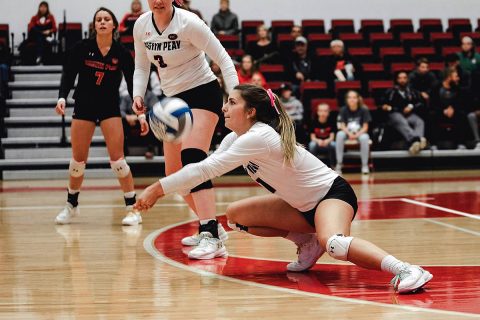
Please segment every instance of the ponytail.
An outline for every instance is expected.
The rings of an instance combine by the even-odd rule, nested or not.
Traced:
[[[286,112],[284,107],[280,101],[277,95],[274,94],[274,100],[275,106],[278,111],[278,123],[274,129],[279,133],[281,140],[282,147],[284,154],[284,158],[285,162],[289,163],[293,163],[296,147],[297,145],[295,133],[295,126],[293,122],[289,116]]]

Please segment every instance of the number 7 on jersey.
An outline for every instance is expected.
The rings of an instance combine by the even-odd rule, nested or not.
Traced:
[[[99,86],[100,86],[104,77],[104,72],[98,71],[97,72],[96,70],[95,75],[97,78],[96,85]]]

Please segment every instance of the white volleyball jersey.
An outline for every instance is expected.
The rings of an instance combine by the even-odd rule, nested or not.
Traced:
[[[195,14],[179,8],[174,8],[174,15],[168,27],[163,31],[159,31],[153,20],[153,12],[147,12],[141,15],[134,25],[135,67],[133,95],[143,97],[147,86],[151,62],[158,68],[162,90],[166,96],[172,96],[215,80],[216,76],[212,72],[206,59],[205,53],[220,66],[228,93],[238,84],[238,77],[231,59],[219,41],[204,22]]]
[[[313,209],[327,193],[338,175],[317,158],[306,150],[297,145],[294,160],[292,164],[285,163],[280,136],[273,128],[266,124],[257,121],[245,134],[238,136],[233,132],[226,136],[218,149],[206,159],[198,163],[190,164],[186,166],[178,172],[159,180],[166,194],[191,189],[205,181],[224,174],[242,165],[252,179],[272,193],[277,195],[293,207],[303,212]]]

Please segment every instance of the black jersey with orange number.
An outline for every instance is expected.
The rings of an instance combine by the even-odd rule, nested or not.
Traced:
[[[78,83],[73,97],[77,106],[82,105],[89,105],[93,108],[110,107],[119,106],[119,88],[122,78],[122,72],[125,77],[130,95],[132,95],[134,64],[133,59],[130,53],[127,49],[117,42],[113,41],[111,48],[104,57],[99,49],[95,39],[87,39],[79,42],[69,51],[63,69],[59,94],[59,98],[66,98],[74,85],[75,79],[78,73]]]

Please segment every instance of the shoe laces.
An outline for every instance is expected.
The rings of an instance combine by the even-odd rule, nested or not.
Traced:
[[[197,235],[201,238],[199,242],[199,246],[215,245],[216,246],[219,239],[213,238],[210,233],[206,232],[203,232]]]
[[[398,285],[400,284],[400,282],[406,278],[411,275],[411,273],[410,266],[407,266],[401,270],[400,273],[395,276],[390,282],[394,287],[394,288],[397,292],[398,289]]]

